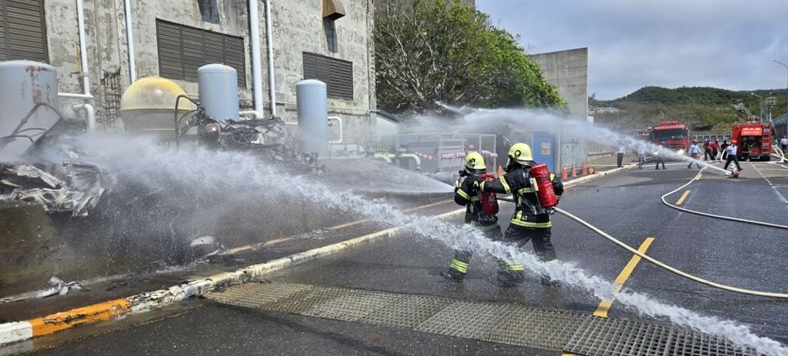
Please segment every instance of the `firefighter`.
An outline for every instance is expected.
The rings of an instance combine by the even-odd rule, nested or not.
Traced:
[[[497,222],[497,216],[494,214],[485,214],[482,207],[482,197],[480,192],[474,186],[475,179],[481,179],[486,172],[486,167],[483,157],[477,152],[469,152],[464,159],[464,169],[460,172],[460,176],[455,185],[455,194],[454,199],[457,204],[466,206],[465,223],[470,225],[477,229],[483,231],[486,236],[494,240],[500,240],[501,236],[501,229]],[[470,260],[472,255],[472,251],[462,250],[457,250],[448,270],[440,273],[441,276],[447,279],[453,280],[458,283],[462,282],[467,271]]]
[[[523,248],[529,241],[533,241],[533,248],[539,259],[544,262],[551,263],[557,261],[556,253],[551,242],[551,216],[555,211],[551,208],[542,208],[529,171],[537,163],[533,161],[531,148],[526,143],[516,143],[508,150],[508,161],[504,175],[495,180],[489,181],[476,180],[480,191],[507,194],[512,194],[516,204],[515,211],[506,230],[503,235],[502,242]],[[497,275],[497,279],[502,287],[511,287],[524,282],[524,268],[522,264],[510,261],[499,261],[500,266]],[[563,192],[563,185],[560,179],[553,173],[548,173],[556,198],[560,199]],[[544,275],[541,280],[544,285],[559,285]]]

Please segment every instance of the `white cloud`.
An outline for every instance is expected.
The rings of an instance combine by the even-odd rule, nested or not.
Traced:
[[[684,86],[710,86],[733,90],[776,89],[786,88],[786,68],[771,62],[773,58],[788,63],[788,0],[533,0],[529,1],[503,0],[476,0],[477,9],[489,15],[493,24],[521,37],[521,45],[531,53],[549,52],[582,47],[589,47],[589,93],[595,93],[598,99],[612,99],[624,96],[641,87],[654,85],[672,88]]]

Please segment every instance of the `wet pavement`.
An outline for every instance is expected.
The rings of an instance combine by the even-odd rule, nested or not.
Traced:
[[[566,350],[542,343],[540,347],[489,341],[493,332],[477,338],[462,329],[453,334],[421,329],[375,324],[313,312],[283,312],[265,303],[239,303],[213,296],[208,299],[190,299],[160,310],[70,330],[0,349],[7,353],[37,351],[33,354],[105,354],[109,348],[115,354],[216,354],[302,354],[500,354],[557,355]],[[788,276],[777,272],[788,269],[788,261],[782,254],[788,246],[784,230],[713,219],[670,209],[659,198],[694,178],[698,171],[681,163],[669,164],[666,171],[629,169],[567,189],[560,207],[590,222],[637,249],[647,237],[655,238],[647,254],[680,269],[718,282],[740,287],[784,293],[788,292]],[[452,249],[443,242],[408,234],[395,238],[387,238],[272,273],[264,278],[274,286],[299,286],[322,290],[326,288],[364,292],[385,299],[393,296],[438,298],[449,303],[469,303],[471,310],[490,303],[505,309],[556,310],[582,318],[591,318],[601,302],[582,286],[543,287],[532,273],[522,288],[502,289],[495,284],[495,262],[483,253],[475,256],[464,284],[445,281],[438,275],[451,261]],[[239,261],[199,265],[191,269],[127,278],[124,286],[113,280],[97,284],[91,291],[50,298],[0,305],[0,316],[11,321],[88,303],[173,285],[190,278],[260,262],[379,230],[379,224],[365,222],[293,236],[256,251],[238,252]],[[655,300],[747,326],[757,335],[788,343],[788,309],[784,300],[739,295],[714,289],[681,278],[644,262],[639,262],[624,287],[647,295]],[[788,225],[788,206],[779,196],[788,196],[787,170],[774,164],[744,163],[745,169],[739,181],[708,172],[684,190],[691,190],[679,205],[687,208]],[[552,236],[560,259],[606,280],[614,281],[632,255],[565,217],[556,214]],[[613,302],[608,320],[632,320],[653,323],[672,324],[667,318],[642,316],[642,306]],[[422,209],[419,214],[434,215],[459,208],[449,201]],[[346,309],[360,308],[366,299],[350,300]],[[682,190],[665,199],[675,204],[682,194]],[[499,216],[507,217],[511,210],[503,210]]]

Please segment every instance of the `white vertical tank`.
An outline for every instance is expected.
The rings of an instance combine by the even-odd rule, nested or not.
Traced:
[[[305,153],[318,153],[319,157],[328,157],[328,124],[327,101],[327,89],[326,84],[318,80],[310,79],[300,81],[296,84],[296,88],[298,119],[298,133],[301,151]]]
[[[37,140],[53,126],[60,119],[57,109],[59,111],[57,75],[54,67],[44,63],[24,60],[0,62],[0,161],[6,161],[17,160],[33,145],[33,141]]]
[[[217,120],[223,121],[228,119],[237,121],[239,118],[239,96],[237,82],[237,72],[234,68],[221,64],[209,64],[198,68],[198,74],[199,96],[200,105],[205,108],[207,114]]]

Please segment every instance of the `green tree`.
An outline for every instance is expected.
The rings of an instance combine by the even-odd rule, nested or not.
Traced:
[[[469,105],[486,108],[527,106],[532,107],[561,107],[565,106],[555,87],[545,82],[539,67],[526,56],[523,49],[517,45],[518,39],[507,32],[490,25],[488,16],[472,8],[461,5],[459,1],[439,0],[415,0],[408,2],[390,1],[379,11],[375,26],[376,86],[378,106],[396,113],[439,109],[438,102],[456,106]]]

